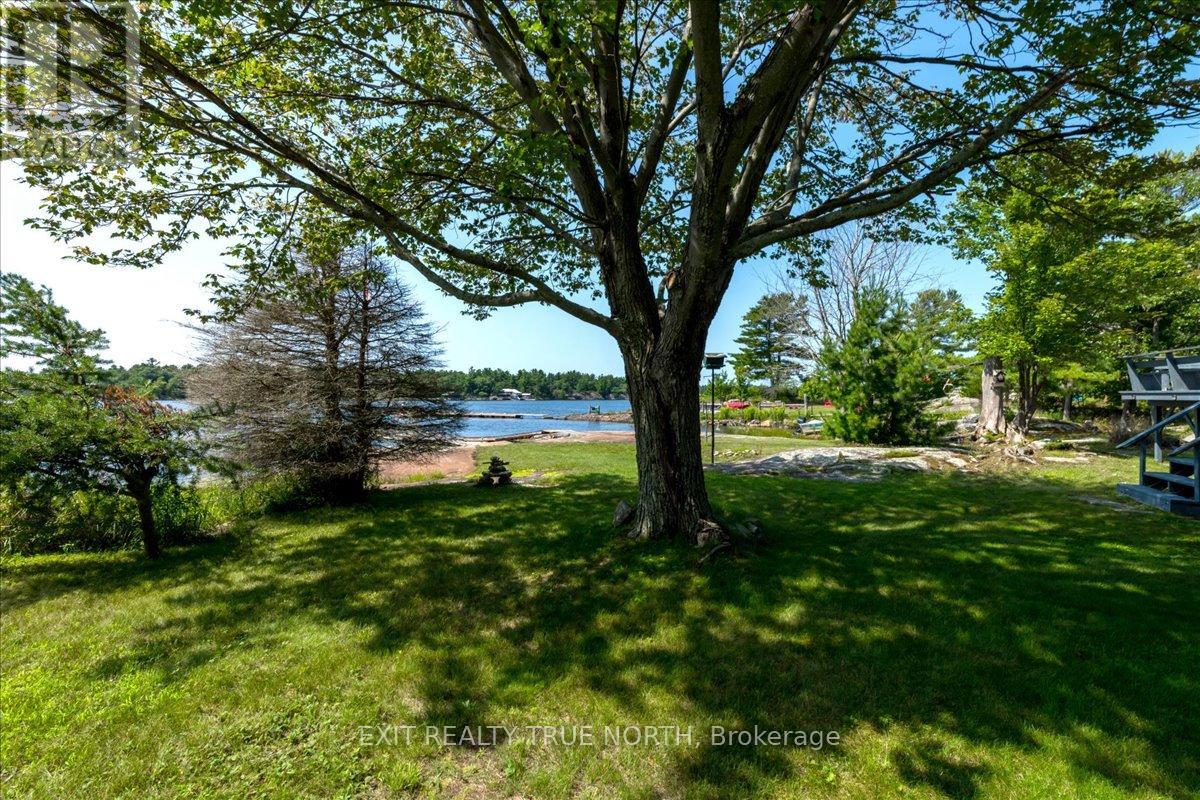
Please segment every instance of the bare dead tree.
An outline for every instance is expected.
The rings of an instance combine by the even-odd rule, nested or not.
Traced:
[[[781,290],[803,300],[809,314],[808,327],[819,342],[826,340],[843,342],[853,321],[858,298],[865,292],[878,290],[893,295],[907,295],[920,282],[930,277],[923,269],[923,252],[912,243],[874,239],[865,225],[853,224],[831,230],[821,235],[818,262],[807,265],[793,265],[777,268],[775,282]]]
[[[235,459],[258,471],[296,473],[315,491],[330,500],[350,500],[362,494],[374,469],[382,459],[418,459],[450,446],[458,427],[455,407],[447,400],[434,370],[440,366],[432,329],[407,287],[395,279],[366,244],[319,257],[299,256],[287,286],[277,286],[264,297],[252,296],[235,312],[197,329],[204,345],[201,366],[188,391],[222,423],[221,443]]]

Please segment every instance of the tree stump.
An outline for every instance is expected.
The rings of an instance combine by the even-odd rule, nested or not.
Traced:
[[[978,431],[998,435],[1005,434],[1007,426],[1004,413],[1006,387],[1001,359],[997,357],[986,357],[983,364],[981,408],[978,426]]]

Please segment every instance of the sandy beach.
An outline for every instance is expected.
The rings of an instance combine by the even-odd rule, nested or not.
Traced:
[[[410,485],[428,478],[432,480],[458,480],[472,475],[476,469],[475,465],[476,451],[481,448],[496,448],[515,442],[530,443],[591,442],[633,442],[634,436],[633,431],[561,431],[547,430],[533,434],[525,434],[491,440],[463,440],[450,449],[424,460],[416,461],[389,461],[381,463],[379,469],[380,484],[384,487]]]

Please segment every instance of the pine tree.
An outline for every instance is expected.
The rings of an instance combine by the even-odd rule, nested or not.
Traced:
[[[457,411],[446,398],[446,388],[436,374],[439,352],[433,340],[433,331],[406,286],[395,279],[366,243],[352,247],[303,251],[295,256],[295,270],[286,271],[286,284],[273,285],[265,298],[198,330],[206,346],[200,370],[188,393],[224,420],[223,446],[245,466],[263,472],[285,472],[300,477],[313,494],[330,501],[356,500],[382,459],[414,460],[452,445],[458,426]]]
[[[176,413],[135,390],[100,385],[102,359],[97,354],[108,345],[103,331],[86,329],[55,302],[51,292],[12,272],[0,278],[0,364],[12,358],[29,360],[36,368],[27,372],[15,369],[0,370],[0,490],[18,498],[21,506],[67,497],[77,491],[132,499],[137,509],[145,553],[152,558],[160,556],[161,544],[153,506],[154,493],[176,486],[177,479],[203,458],[205,447],[194,437],[195,423],[186,415]]]
[[[773,293],[763,297],[745,314],[736,343],[741,347],[732,360],[732,366],[740,381],[766,381],[770,395],[777,395],[800,376],[804,361],[811,358],[811,352],[804,341],[808,331],[804,299],[788,293]]]
[[[820,383],[837,409],[827,422],[827,430],[836,437],[849,442],[894,445],[928,441],[934,430],[933,420],[923,411],[931,375],[932,350],[929,339],[919,327],[914,325],[906,305],[881,291],[868,291],[858,297],[854,320],[843,343],[828,341],[820,356]]]
[[[976,342],[977,321],[957,290],[949,289],[930,288],[919,292],[909,307],[913,327],[924,334],[931,345],[934,357],[933,372],[935,379],[930,382],[928,395],[930,399],[943,393],[947,381],[957,385],[973,359],[973,352]]]

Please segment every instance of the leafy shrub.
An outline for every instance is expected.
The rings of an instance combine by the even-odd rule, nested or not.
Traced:
[[[193,540],[205,534],[209,529],[207,522],[208,515],[203,500],[203,491],[194,485],[179,485],[167,483],[154,488],[152,499],[155,519],[165,543],[170,544],[178,544]]]
[[[113,550],[137,546],[140,536],[139,519],[135,503],[130,497],[92,491],[76,491],[45,495],[36,494],[19,485],[14,489],[0,489],[0,553],[30,553]],[[164,543],[170,545],[190,543],[221,533],[236,523],[269,513],[310,507],[320,500],[292,475],[274,475],[243,482],[224,482],[198,486],[166,484],[156,487],[152,497],[155,518]]]
[[[23,486],[0,488],[0,517],[4,518],[0,531],[0,545],[5,553],[18,552],[27,553],[79,549],[94,550],[122,546],[127,542],[130,534],[120,523],[122,499],[114,496],[76,492],[50,497],[40,497],[21,490]]]
[[[32,492],[27,485],[20,485],[0,490],[0,515],[4,520],[0,533],[0,550],[9,553],[31,553],[61,551],[93,551],[124,548],[138,543],[141,533],[136,504],[131,497],[96,491],[78,490],[49,494]],[[205,531],[206,516],[199,490],[191,486],[163,485],[155,488],[152,497],[153,510],[161,537],[166,544],[177,544],[194,539]]]
[[[301,479],[291,473],[277,473],[261,476],[245,481],[235,479],[227,483],[214,484],[203,488],[209,528],[226,526],[239,520],[250,519],[269,513],[283,512],[313,507],[324,504],[319,494]]]

